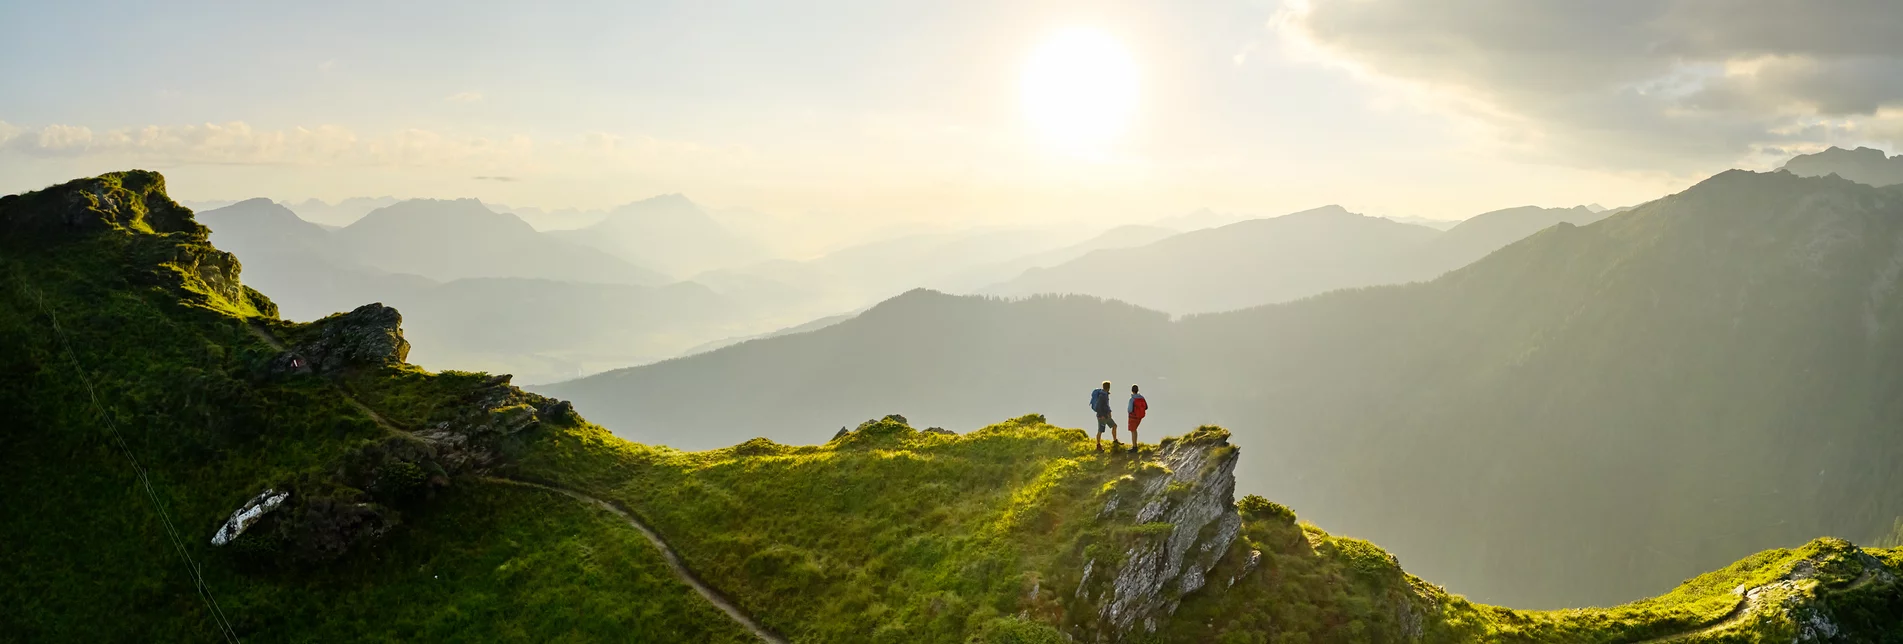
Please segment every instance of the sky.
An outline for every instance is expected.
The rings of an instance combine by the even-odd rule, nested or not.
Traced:
[[[1457,218],[1516,205],[1632,204],[1667,194],[1726,168],[1770,169],[1790,155],[1834,145],[1903,148],[1903,4],[1887,0],[1333,0],[813,2],[94,2],[0,3],[0,23],[14,26],[0,43],[0,194],[28,190],[80,176],[133,167],[162,170],[176,199],[470,197],[516,206],[600,208],[665,193],[836,225],[923,222],[945,225],[1148,220],[1203,209],[1268,215],[1335,203],[1372,215]]]

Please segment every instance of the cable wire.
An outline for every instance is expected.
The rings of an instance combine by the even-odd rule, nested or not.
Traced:
[[[172,520],[152,483],[148,472],[135,455],[98,397],[95,387],[80,362],[56,315],[46,304],[39,291],[26,281],[16,267],[14,273],[22,288],[32,296],[39,308],[50,320],[53,330],[73,368],[86,388],[91,404],[106,426],[113,441],[131,465],[142,488],[155,509],[172,544],[184,563],[197,591],[209,610],[224,640],[235,644],[241,640],[215,599],[198,563],[192,558],[176,525]]]

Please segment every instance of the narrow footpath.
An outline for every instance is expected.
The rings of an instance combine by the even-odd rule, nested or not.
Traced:
[[[534,488],[564,495],[597,506],[618,516],[648,539],[661,554],[666,564],[676,577],[688,585],[735,622],[747,629],[762,640],[771,644],[789,644],[787,640],[760,624],[736,605],[717,589],[705,582],[684,563],[677,553],[656,531],[619,505],[575,490],[504,478],[485,478],[488,482]]]
[[[689,568],[679,555],[658,532],[620,505],[576,490],[507,478],[484,477],[478,480],[491,483],[532,488],[560,494],[599,507],[616,515],[640,533],[659,551],[663,560],[672,573],[735,622],[769,644],[790,644],[788,640],[762,625]],[[342,387],[334,387],[348,403],[366,414],[378,425],[390,432],[401,433],[400,429],[391,424],[382,416]],[[287,351],[287,346],[270,331],[255,323],[247,322],[246,327],[252,334],[279,351]]]
[[[1696,638],[1714,635],[1742,624],[1759,611],[1761,602],[1747,594],[1740,598],[1738,604],[1732,611],[1718,621],[1695,629],[1648,639],[1636,641],[1630,644],[1658,644],[1691,640]],[[1853,592],[1873,583],[1878,578],[1878,570],[1872,566],[1866,565],[1862,573],[1849,584],[1841,588],[1829,589],[1820,589],[1820,592],[1835,594]]]

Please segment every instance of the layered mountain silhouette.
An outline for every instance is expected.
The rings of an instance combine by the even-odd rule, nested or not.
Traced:
[[[322,225],[337,228],[350,225],[375,210],[396,204],[402,200],[392,197],[358,197],[348,198],[332,203],[317,199],[307,199],[300,202],[284,204],[303,219]]]
[[[552,235],[570,242],[602,250],[636,264],[653,267],[672,276],[684,278],[709,270],[747,265],[768,259],[769,253],[752,240],[730,231],[706,213],[701,207],[680,194],[668,194],[624,205],[610,211],[597,223],[574,230],[552,231]]]
[[[475,199],[439,200],[408,200],[376,210],[337,232],[335,241],[342,252],[359,263],[390,272],[414,274],[438,280],[486,277],[522,277],[594,283],[657,285],[671,281],[667,276],[594,249],[573,244],[539,232],[515,216],[491,211]]]
[[[852,246],[809,260],[773,260],[740,268],[709,271],[693,279],[729,296],[769,305],[804,320],[856,310],[914,288],[935,287],[956,290],[971,289],[1014,272],[1012,263],[1078,242],[1066,239],[1061,232],[1041,229],[1008,228],[913,234]]]
[[[508,371],[528,382],[543,382],[667,358],[710,339],[758,331],[773,326],[772,312],[720,296],[697,284],[656,285],[665,278],[593,249],[572,245],[529,229],[513,216],[490,212],[472,199],[453,202],[405,202],[371,214],[346,229],[333,231],[301,219],[285,207],[264,199],[253,199],[200,214],[216,242],[246,262],[251,283],[284,294],[277,305],[291,319],[313,319],[366,302],[383,302],[409,312],[413,334],[427,341],[414,359],[435,367]]]
[[[867,414],[900,412],[921,423],[961,429],[1025,411],[1052,410],[1056,422],[1090,426],[1084,393],[1100,380],[1142,384],[1153,408],[1144,429],[1169,432],[1197,422],[1220,422],[1259,457],[1239,470],[1240,489],[1292,500],[1316,520],[1379,539],[1417,570],[1477,598],[1544,606],[1611,603],[1669,588],[1687,575],[1756,550],[1831,532],[1873,538],[1903,512],[1903,407],[1895,393],[1903,384],[1903,193],[1839,179],[1734,171],[1583,227],[1563,221],[1575,212],[1546,213],[1562,222],[1430,282],[1339,291],[1285,304],[1172,320],[1162,313],[1088,297],[1042,297],[1016,302],[914,291],[834,326],[542,388],[633,439],[707,448],[758,434],[795,443]]]
[[[1875,186],[1885,186],[1903,183],[1903,155],[1890,157],[1880,150],[1864,147],[1849,150],[1833,146],[1824,151],[1812,154],[1799,155],[1786,162],[1780,169],[1802,176],[1824,176],[1832,174],[1857,182]]]
[[[1224,311],[1292,300],[1338,289],[1425,280],[1478,259],[1496,249],[1559,222],[1588,223],[1600,216],[1584,207],[1570,209],[1516,208],[1479,215],[1444,232],[1433,228],[1351,213],[1339,206],[1328,206],[1279,217],[1249,220],[1219,227],[1192,231],[1137,247],[1101,250],[1048,268],[1028,270],[1014,279],[982,289],[987,294],[1017,296],[1044,293],[1084,294],[1116,299],[1176,314]]]
[[[1176,432],[1130,452],[1098,453],[1089,436],[1030,413],[957,434],[885,414],[795,446],[760,438],[700,453],[627,442],[584,420],[569,403],[520,390],[507,375],[421,369],[410,362],[403,315],[376,303],[304,323],[281,320],[270,297],[242,283],[242,263],[209,243],[206,229],[167,196],[159,174],[132,170],[0,198],[0,396],[11,421],[0,426],[0,561],[7,563],[0,624],[21,641],[629,640],[667,642],[1404,642],[1418,644],[1712,641],[1887,641],[1903,624],[1903,551],[1825,537],[1758,552],[1627,605],[1544,611],[1482,605],[1420,578],[1374,543],[1329,533],[1263,496],[1238,495],[1236,469],[1288,445],[1241,442],[1217,425]],[[1719,198],[1687,192],[1680,204],[1583,229],[1559,227],[1502,253],[1519,274],[1462,271],[1429,287],[1524,301],[1533,321],[1555,309],[1527,289],[1554,285],[1554,268],[1594,261],[1610,271],[1559,282],[1603,286],[1621,298],[1635,275],[1681,269],[1668,294],[1704,293],[1731,263],[1723,256],[1782,248],[1761,235],[1766,224],[1806,246],[1750,275],[1752,285],[1795,266],[1830,273],[1843,288],[1795,299],[1826,305],[1866,286],[1855,271],[1871,253],[1838,234],[1852,228],[1895,240],[1888,194],[1819,182]],[[947,339],[954,347],[1022,325],[1019,316],[1165,334],[1177,324],[1127,305],[1057,297],[1008,303],[919,292],[865,314],[863,331],[949,320],[985,325]],[[967,388],[966,376],[1016,378],[1008,352],[983,353],[997,368],[940,370],[895,360],[908,356],[961,357],[902,332],[867,337],[889,351],[873,373],[832,372],[849,386],[869,378]],[[1788,481],[1786,470],[1757,461],[1749,424],[1742,441],[1686,440],[1696,429],[1656,433],[1658,460],[1699,451],[1759,478]],[[1407,469],[1375,477],[1395,495],[1430,509],[1488,501],[1489,484],[1449,487],[1444,476]],[[1581,514],[1624,536],[1597,544],[1637,554],[1656,533],[1595,506],[1538,493],[1532,514]],[[1210,316],[1218,322],[1265,330],[1410,286],[1262,309],[1270,318]],[[1471,445],[1461,471],[1512,475],[1496,457],[1552,433],[1534,426]],[[1602,558],[1575,542],[1536,532],[1536,547],[1555,559]],[[729,389],[708,411],[762,399],[797,408],[774,391]],[[1843,413],[1803,428],[1806,439],[1862,442],[1828,423],[1861,418]],[[1775,521],[1794,509],[1792,500],[1746,497],[1755,518]],[[1075,365],[1096,354],[1063,355],[1062,337],[1021,339]],[[1835,497],[1792,484],[1799,503],[1828,504]],[[1540,364],[1509,331],[1502,352]],[[1801,277],[1745,291],[1756,295],[1816,281]],[[1630,253],[1631,241],[1658,240],[1662,254]],[[1668,504],[1685,490],[1667,481],[1652,490]],[[1751,489],[1751,475],[1721,473],[1719,483]],[[708,354],[822,336],[826,329]],[[1708,336],[1756,335],[1753,322]],[[1448,548],[1528,549],[1494,541]],[[1696,405],[1711,383],[1680,389]],[[1181,392],[1168,404],[1184,413],[1195,403]],[[1666,355],[1646,370],[1672,376]],[[1812,330],[1784,316],[1770,327]],[[1872,499],[1896,487],[1869,480]],[[1379,460],[1380,441],[1356,446]],[[888,388],[902,402],[920,392]],[[1881,328],[1851,339],[1889,338]]]

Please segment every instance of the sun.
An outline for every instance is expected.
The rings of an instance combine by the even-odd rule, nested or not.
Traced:
[[[1085,157],[1103,157],[1126,130],[1136,113],[1139,90],[1138,67],[1127,49],[1112,36],[1098,29],[1070,28],[1058,32],[1031,53],[1022,74],[1022,105],[1025,117],[1040,139],[1062,152]]]

